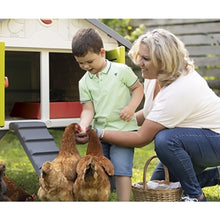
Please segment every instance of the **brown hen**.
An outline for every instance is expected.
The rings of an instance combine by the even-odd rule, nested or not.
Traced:
[[[75,132],[75,123],[74,123],[67,126],[62,137],[61,145],[59,153],[55,159],[51,162],[47,161],[42,165],[41,174],[39,179],[40,187],[38,191],[38,195],[41,201],[74,201],[75,199],[73,195],[73,187],[76,176],[76,167],[78,162],[80,158],[80,155],[76,147],[74,132]]]
[[[13,181],[5,176],[4,175],[4,180],[7,186],[7,195],[11,201],[35,201],[35,194],[31,195],[24,190],[20,187]]]
[[[88,132],[89,137],[89,141],[86,156],[82,157],[77,165],[76,173],[77,171],[77,177],[74,186],[74,195],[76,200],[81,201],[107,201],[109,197],[110,191],[110,187],[109,176],[113,176],[114,172],[113,166],[110,160],[104,157],[102,147],[100,142],[94,130],[90,129]]]
[[[20,187],[13,181],[5,176],[5,165],[2,163],[1,162],[0,169],[0,201],[34,201],[35,199],[35,194],[31,195],[24,190]]]

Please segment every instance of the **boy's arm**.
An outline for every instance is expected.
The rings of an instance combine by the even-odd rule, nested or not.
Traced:
[[[94,115],[94,107],[92,102],[90,101],[83,103],[83,107],[82,112],[80,117],[80,121],[79,124],[83,132],[86,132],[86,128],[90,125],[93,119]]]
[[[143,97],[144,92],[142,84],[141,84],[138,80],[136,84],[130,88],[132,94],[131,99],[127,106],[124,107],[119,114],[121,119],[122,119],[126,121],[130,121],[132,118]]]

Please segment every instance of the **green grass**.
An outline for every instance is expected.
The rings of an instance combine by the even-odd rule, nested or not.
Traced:
[[[34,169],[22,147],[18,139],[14,133],[9,131],[0,141],[0,161],[3,161],[6,166],[6,176],[13,180],[15,182],[21,187],[31,194],[35,193],[36,195],[39,188],[38,177]],[[149,145],[139,149],[137,147],[135,150],[134,160],[133,171],[132,183],[141,182],[143,177],[143,168],[145,163],[147,159],[155,154],[154,149],[154,144]],[[203,189],[206,195],[208,201],[220,201],[220,189],[218,185],[217,186],[209,187]],[[54,139],[58,147],[60,145],[63,132],[63,129],[49,129],[50,132],[54,138]],[[147,181],[150,177],[157,162],[157,159],[153,159],[147,170]],[[77,147],[81,155],[84,156],[86,151],[86,145],[78,145]],[[117,201],[117,196],[115,191],[113,191],[110,196],[109,201]],[[133,197],[131,194],[131,201],[133,201]]]

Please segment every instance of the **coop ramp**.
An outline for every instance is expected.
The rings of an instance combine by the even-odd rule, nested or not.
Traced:
[[[14,131],[18,138],[25,151],[35,170],[38,176],[40,176],[42,164],[46,161],[53,161],[54,159],[57,155],[59,151],[59,149],[54,141],[53,137],[49,132],[44,122],[13,122],[9,124],[9,128]]]

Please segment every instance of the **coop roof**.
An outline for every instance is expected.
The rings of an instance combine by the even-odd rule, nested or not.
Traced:
[[[86,20],[90,23],[92,24],[104,32],[109,36],[116,40],[119,44],[124,46],[127,48],[125,49],[130,49],[132,45],[132,43],[119,34],[109,27],[97,19],[84,19]],[[0,19],[0,23],[1,22],[5,20],[7,19]]]
[[[112,29],[107,26],[103,23],[101,22],[97,19],[85,19],[89,22],[103,31],[111,37],[115,39],[118,43],[124,46],[128,49],[130,49],[132,44],[131,43],[131,42],[126,39]]]

